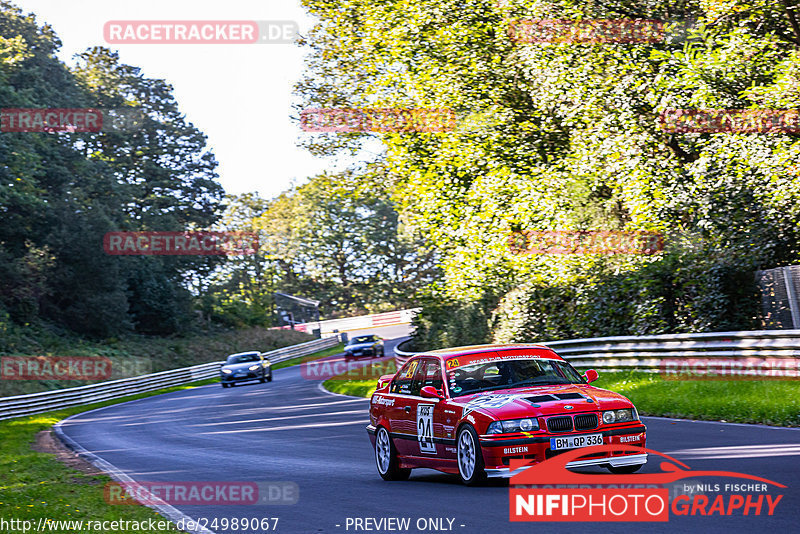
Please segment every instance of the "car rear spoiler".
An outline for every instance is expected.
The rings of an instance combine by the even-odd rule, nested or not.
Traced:
[[[394,377],[396,375],[392,374],[390,375],[384,375],[379,378],[377,384],[377,389],[381,389],[388,385]]]

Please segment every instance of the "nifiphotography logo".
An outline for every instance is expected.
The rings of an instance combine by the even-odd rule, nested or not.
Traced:
[[[750,516],[773,515],[784,494],[773,494],[786,485],[756,476],[730,471],[695,471],[685,464],[663,453],[637,446],[615,444],[586,447],[571,450],[532,466],[521,460],[512,460],[510,467],[513,471],[523,470],[511,478],[510,501],[510,521],[536,521],[557,522],[610,521],[668,522],[671,514],[675,516]],[[610,453],[616,457],[644,452],[670,460],[660,462],[661,473],[600,475],[569,471],[570,463],[584,457],[603,457]],[[670,497],[669,485],[685,479],[692,479],[690,484]],[[746,479],[704,484],[697,484],[697,477]]]

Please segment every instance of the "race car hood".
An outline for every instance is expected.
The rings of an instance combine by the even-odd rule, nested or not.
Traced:
[[[633,405],[627,398],[617,393],[587,385],[578,384],[574,385],[554,385],[496,390],[452,399],[452,403],[464,408],[463,417],[471,412],[478,411],[497,420],[511,419],[558,414],[568,412],[577,413],[589,411],[629,408]],[[564,406],[573,406],[569,410]]]

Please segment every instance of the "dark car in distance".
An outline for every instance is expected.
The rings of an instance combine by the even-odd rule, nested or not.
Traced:
[[[225,362],[221,365],[220,372],[220,379],[222,387],[225,388],[232,386],[237,382],[242,382],[256,380],[262,383],[272,380],[272,373],[270,361],[257,351],[233,354],[228,356]]]
[[[365,357],[377,358],[384,356],[384,345],[382,339],[375,335],[363,335],[356,336],[350,340],[344,349],[345,355],[345,360],[350,360]]]

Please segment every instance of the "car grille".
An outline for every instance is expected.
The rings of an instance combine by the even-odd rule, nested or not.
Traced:
[[[592,429],[598,427],[598,418],[597,414],[582,414],[574,416],[575,425],[575,429],[578,430]]]
[[[552,417],[547,420],[547,427],[550,432],[565,432],[573,430],[572,418],[568,416],[562,416],[560,417]]]

